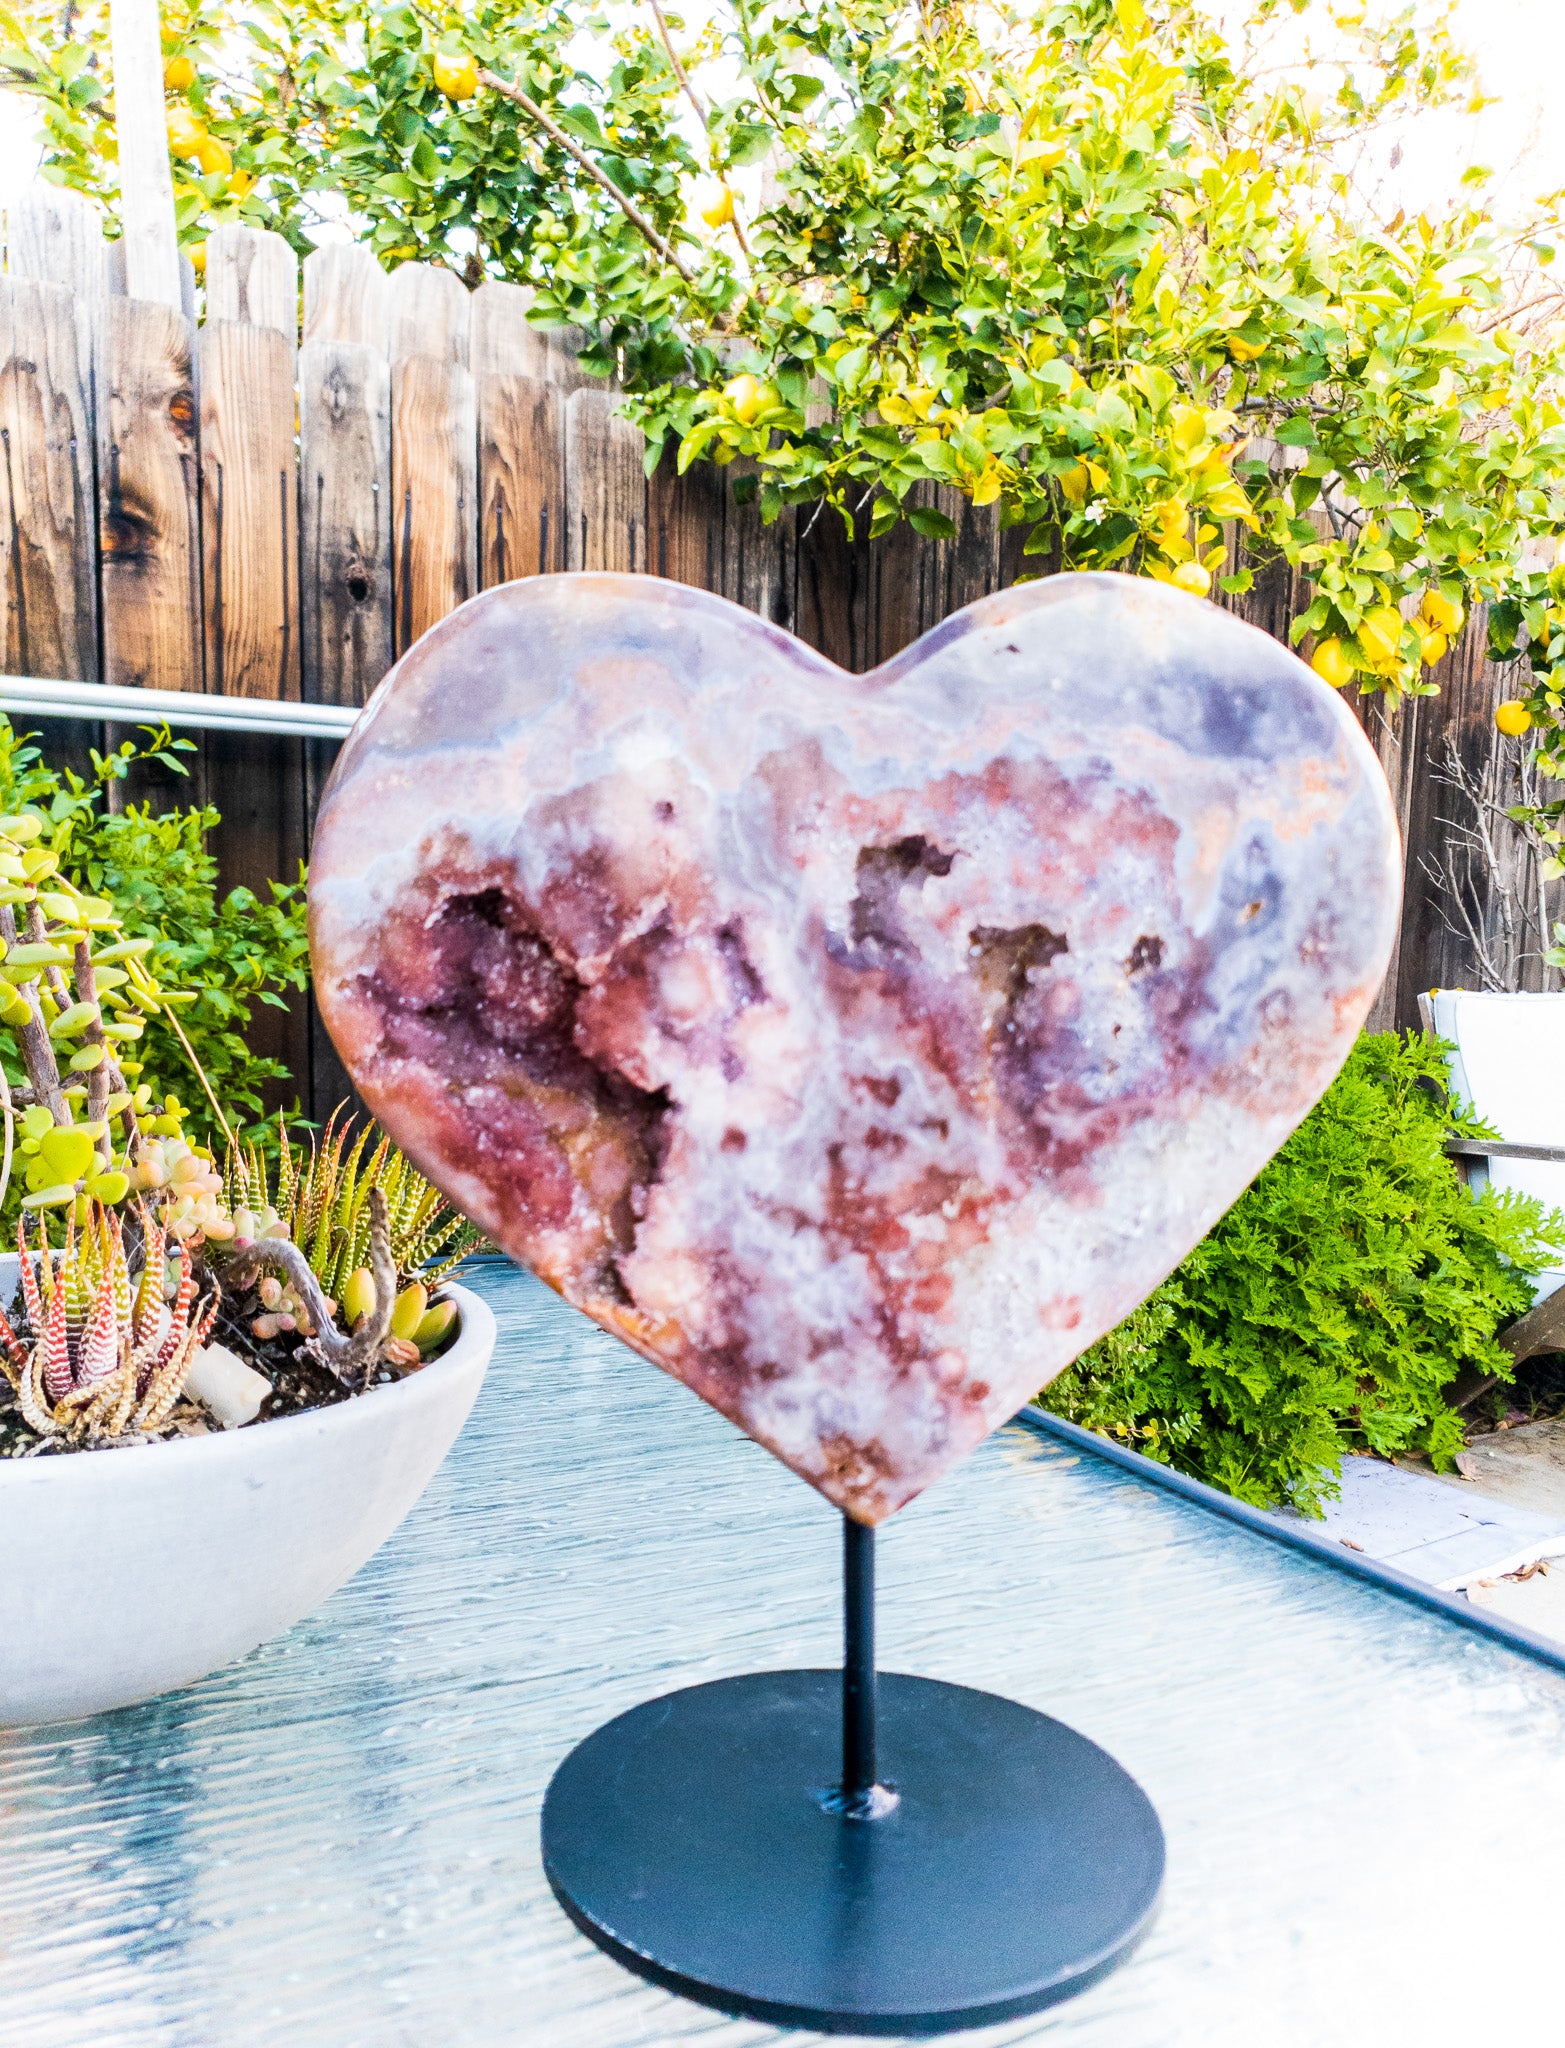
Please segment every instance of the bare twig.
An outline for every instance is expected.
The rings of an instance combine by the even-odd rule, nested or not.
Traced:
[[[389,1333],[396,1296],[396,1270],[390,1247],[389,1214],[384,1194],[377,1186],[370,1193],[370,1265],[375,1285],[375,1307],[353,1334],[345,1339],[335,1327],[333,1311],[302,1249],[288,1239],[259,1239],[236,1254],[221,1267],[221,1280],[231,1299],[236,1299],[267,1272],[284,1279],[308,1310],[314,1333],[304,1347],[331,1371],[341,1383],[351,1386],[366,1380]]]
[[[608,196],[660,257],[672,267],[688,285],[695,285],[694,275],[653,224],[621,189],[521,87],[503,79],[485,68],[478,73],[480,83],[514,102],[551,137]]]
[[[1442,831],[1437,854],[1422,858],[1423,873],[1433,885],[1437,912],[1446,931],[1466,950],[1485,988],[1501,992],[1520,988],[1530,962],[1539,962],[1543,986],[1549,986],[1552,972],[1545,962],[1550,926],[1542,843],[1509,813],[1505,790],[1495,791],[1502,750],[1497,743],[1483,769],[1475,771],[1464,758],[1454,735],[1447,733],[1442,760],[1432,779],[1454,802],[1435,821]],[[1536,797],[1535,778],[1524,755],[1514,766],[1515,794],[1525,806]]]

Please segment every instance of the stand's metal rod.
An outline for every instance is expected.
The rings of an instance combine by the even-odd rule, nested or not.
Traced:
[[[876,1743],[876,1675],[874,1630],[875,1572],[875,1531],[844,1515],[843,1798],[847,1807],[867,1800],[877,1784]]]

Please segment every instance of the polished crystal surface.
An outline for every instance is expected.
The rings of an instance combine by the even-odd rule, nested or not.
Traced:
[[[870,676],[851,677],[761,620],[708,594],[649,577],[530,578],[487,593],[429,632],[394,670],[344,752],[321,811],[310,878],[314,969],[323,1015],[367,1102],[430,1177],[570,1301],[690,1386],[861,1522],[876,1522],[912,1497],[1149,1292],[1251,1179],[1335,1073],[1384,973],[1399,890],[1395,826],[1379,766],[1347,708],[1284,647],[1212,606],[1140,578],[1069,575],[985,599]]]
[[[527,1278],[492,1265],[476,1281],[500,1318],[500,1347],[474,1417],[422,1503],[380,1555],[310,1621],[189,1692],[72,1727],[0,1734],[0,2041],[8,2048],[745,2048],[784,2036],[690,2006],[629,1976],[574,1932],[546,1890],[537,1821],[547,1779],[571,1746],[619,1710],[685,1684],[756,1669],[834,1663],[840,1651],[839,1520],[756,1447]],[[1066,2007],[968,2040],[1116,2048],[1481,2048],[1553,2039],[1560,1992],[1550,1916],[1565,1890],[1565,1678],[1020,1427],[1006,1428],[897,1518],[879,1539],[883,1665],[989,1689],[1057,1715],[1116,1755],[1154,1799],[1169,1840],[1166,1903],[1146,1944],[1125,1967]],[[178,1543],[163,1568],[177,1599]]]

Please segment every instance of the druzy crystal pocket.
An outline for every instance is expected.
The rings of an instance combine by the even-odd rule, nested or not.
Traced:
[[[433,629],[400,661],[348,743],[321,809],[310,887],[314,973],[326,1023],[366,1101],[417,1164],[500,1244],[596,1321],[684,1382],[858,1520],[875,1523],[907,1501],[1143,1298],[1223,1212],[1319,1096],[1345,1056],[1385,971],[1399,898],[1397,834],[1379,767],[1347,708],[1280,644],[1168,587],[1114,576],[1065,576],[983,600],[871,675],[850,676],[744,610],[675,583],[597,575],[529,579],[488,592]]]

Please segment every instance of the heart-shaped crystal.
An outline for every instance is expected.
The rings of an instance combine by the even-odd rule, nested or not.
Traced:
[[[310,888],[315,983],[327,1025],[366,1101],[419,1166],[490,1235],[588,1315],[684,1382],[854,1517],[873,1524],[907,1501],[1139,1302],[1225,1210],[1323,1091],[1346,1054],[1385,970],[1400,893],[1397,833],[1381,771],[1348,709],[1284,647],[1212,606],[1150,581],[1081,574],[1025,586],[970,606],[873,674],[854,677],[725,600],[652,578],[583,575],[527,579],[484,594],[433,629],[399,662],[350,738],[321,809]]]

